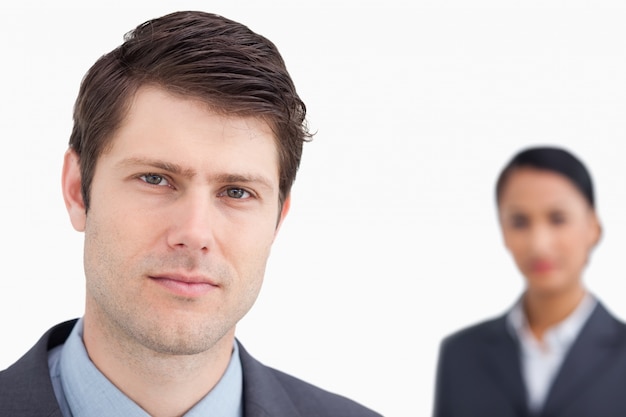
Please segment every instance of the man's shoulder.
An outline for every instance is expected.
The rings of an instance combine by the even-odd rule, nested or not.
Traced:
[[[332,416],[353,417],[380,417],[381,415],[359,403],[342,395],[328,391],[296,377],[260,363],[255,359],[239,344],[244,380],[244,399],[247,409],[253,407],[258,410],[258,415],[289,415],[286,411],[290,411],[296,415],[311,417],[328,417]]]
[[[71,331],[76,321],[72,320],[55,326],[46,332],[32,348],[13,364],[4,370],[0,371],[0,415],[27,416],[47,415],[52,416],[58,415],[58,408],[51,381],[48,365],[48,350],[63,343]]]
[[[7,379],[18,378],[22,374],[31,375],[34,373],[41,373],[49,376],[47,361],[47,355],[49,350],[59,345],[63,344],[69,335],[77,320],[73,319],[56,325],[48,330],[45,334],[41,336],[34,346],[13,364],[7,368],[0,371],[0,383],[6,383]]]
[[[277,378],[288,391],[292,394],[292,398],[296,398],[302,404],[304,409],[316,408],[320,410],[324,410],[325,415],[360,416],[360,417],[371,416],[379,416],[379,414],[352,400],[344,396],[330,392],[321,388],[278,370],[270,368],[275,374]],[[328,414],[330,411],[335,413]]]

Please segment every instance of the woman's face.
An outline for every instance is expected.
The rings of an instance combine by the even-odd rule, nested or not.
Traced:
[[[520,271],[526,279],[528,292],[538,295],[553,295],[577,287],[581,284],[581,273],[587,262],[590,252],[598,241],[601,233],[600,226],[595,213],[583,195],[567,177],[552,171],[523,167],[511,172],[501,192],[499,204],[499,216],[505,244],[512,255]]]

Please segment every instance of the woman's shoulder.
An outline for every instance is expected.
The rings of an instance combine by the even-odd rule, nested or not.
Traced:
[[[507,315],[505,314],[499,316],[483,320],[467,326],[453,332],[443,339],[442,345],[450,347],[453,346],[461,346],[468,347],[469,345],[480,344],[509,336],[509,331],[507,323]]]
[[[619,336],[626,344],[626,322],[621,318],[616,315],[606,306],[599,300],[598,300],[583,329],[586,333],[593,332],[595,337],[602,336]]]

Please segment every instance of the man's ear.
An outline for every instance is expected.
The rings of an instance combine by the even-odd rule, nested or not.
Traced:
[[[80,172],[79,158],[74,149],[70,148],[65,152],[62,176],[62,190],[65,203],[72,225],[74,229],[81,232],[85,230],[86,218],[86,211],[81,190],[82,186]]]
[[[289,211],[291,199],[291,195],[288,195],[283,202],[280,214],[277,225],[275,231],[274,238],[277,234],[286,216]]]

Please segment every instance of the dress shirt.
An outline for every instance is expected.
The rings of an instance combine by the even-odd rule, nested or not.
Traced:
[[[64,344],[50,351],[48,361],[54,392],[64,417],[122,416],[127,417],[146,417],[150,415],[122,392],[101,373],[91,361],[83,343],[83,322],[81,317]],[[216,386],[183,416],[188,417],[214,416],[243,417],[242,387],[243,379],[237,343],[235,342],[230,362],[224,374]]]
[[[541,342],[536,339],[530,330],[523,306],[521,297],[509,313],[507,319],[510,328],[516,336],[520,343],[520,347],[522,371],[527,391],[529,409],[534,412],[538,412],[542,409],[552,384],[568,351],[596,306],[597,300],[587,292],[576,309],[565,319],[547,330],[544,334]]]

